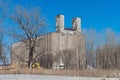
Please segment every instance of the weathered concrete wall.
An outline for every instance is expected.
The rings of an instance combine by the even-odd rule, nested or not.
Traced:
[[[43,53],[51,53],[55,56],[57,54],[58,54],[64,50],[75,50],[77,54],[77,51],[79,56],[80,54],[81,58],[80,57],[81,61],[81,64],[85,64],[85,37],[83,35],[79,34],[73,34],[58,32],[53,32],[55,33],[50,33],[39,37],[37,40],[37,42],[34,54],[33,56],[35,57],[40,54]],[[27,62],[28,60],[29,49],[28,49],[27,45],[23,42],[19,42],[12,45],[12,63],[17,63],[15,62],[19,63],[18,62],[22,64],[21,62]]]
[[[40,54],[43,53],[41,54],[46,53],[51,53],[55,56],[57,54],[58,54],[64,50],[75,50],[77,54],[77,51],[79,56],[80,54],[81,58],[80,57],[81,61],[81,64],[85,64],[85,39],[83,35],[79,34],[72,34],[59,32],[55,32],[53,33],[46,34],[42,36],[40,36],[37,40],[37,42],[34,54],[33,56],[35,57]],[[15,62],[19,63],[18,62],[22,64],[22,62],[27,62],[28,60],[29,49],[28,49],[27,45],[23,42],[19,42],[12,45],[12,63],[17,63]]]
[[[83,35],[79,34],[71,34],[58,32],[56,33],[52,33],[51,38],[51,45],[52,43],[51,49],[54,54],[58,54],[56,53],[60,54],[61,51],[66,50],[72,50],[77,51],[74,53],[78,53],[79,56],[80,54],[81,59],[80,57],[81,61],[80,59],[82,65],[83,63],[85,66],[85,37]]]
[[[12,64],[17,63],[22,63],[20,64],[24,63],[27,63],[29,58],[28,59],[29,55],[29,50],[27,45],[29,45],[24,42],[17,42],[19,43],[15,43],[13,44],[11,50],[12,48]],[[42,36],[38,37],[38,39],[36,41],[35,50],[33,55],[33,59],[34,58],[38,55],[42,53],[50,53],[51,49],[51,32],[50,34],[46,34]]]

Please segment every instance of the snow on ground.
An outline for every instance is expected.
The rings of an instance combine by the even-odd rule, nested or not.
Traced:
[[[88,77],[78,77],[66,76],[62,76],[48,75],[32,75],[26,74],[28,75],[24,74],[19,74],[21,75],[17,74],[13,75],[15,74],[10,75],[12,74],[8,75],[10,74],[5,75],[7,74],[3,75],[0,75],[0,80],[120,80],[120,78],[102,78]]]

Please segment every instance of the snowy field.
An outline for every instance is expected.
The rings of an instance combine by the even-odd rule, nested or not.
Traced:
[[[101,78],[87,77],[78,77],[64,76],[60,76],[46,75],[25,75],[27,74],[23,75],[25,74],[19,75],[15,74],[17,75],[0,75],[0,80],[120,80],[119,78]]]

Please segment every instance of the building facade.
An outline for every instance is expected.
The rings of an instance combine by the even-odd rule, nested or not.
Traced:
[[[73,50],[75,52],[73,53],[76,57],[77,58],[79,57],[79,61],[78,59],[76,59],[75,63],[78,64],[80,64],[78,65],[82,67],[80,68],[85,68],[86,61],[85,56],[85,39],[84,35],[81,34],[81,18],[73,18],[72,21],[72,28],[65,28],[64,25],[64,15],[60,15],[62,14],[56,16],[56,32],[49,33],[38,37],[38,39],[37,44],[35,49],[36,49],[33,56],[34,56],[34,57],[36,61],[38,57],[40,53],[45,54],[53,54],[53,56],[58,56],[56,55],[62,56],[58,58],[60,59],[54,61],[53,66],[55,68],[56,68],[61,65],[63,64],[64,66],[65,62],[64,64],[64,59],[61,57],[64,57],[65,52],[64,52],[65,50],[69,51]],[[19,43],[14,43],[12,46],[12,64],[20,62],[18,63],[27,63],[28,59],[29,55],[28,57],[28,51],[29,51],[26,46],[27,45],[23,43],[25,42],[17,42]],[[78,63],[76,63],[76,62],[78,61]]]

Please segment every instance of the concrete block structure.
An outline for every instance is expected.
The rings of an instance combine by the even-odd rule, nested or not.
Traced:
[[[64,15],[60,15],[56,16],[56,32],[60,32],[64,31]]]
[[[73,18],[72,21],[72,28],[65,28],[64,25],[64,15],[59,14],[59,15],[56,16],[56,31],[51,33],[46,34],[38,37],[38,39],[37,44],[35,50],[36,48],[36,52],[34,52],[34,57],[39,56],[39,53],[43,53],[45,54],[49,53],[54,55],[55,57],[58,54],[63,54],[62,52],[65,50],[73,50],[75,51],[74,55],[79,56],[80,56],[79,64],[81,64],[81,67],[84,68],[85,68],[85,63],[86,65],[85,60],[86,62],[85,55],[85,39],[84,35],[81,34],[81,18]],[[17,42],[19,43],[14,43],[12,46],[12,62],[13,64],[18,62],[22,63],[20,62],[27,62],[28,60],[28,51],[26,45],[25,46],[24,42]],[[63,62],[65,61],[61,60],[62,58],[59,60],[58,61],[56,66],[54,64],[53,67],[54,67],[59,66],[57,65],[64,64]]]

